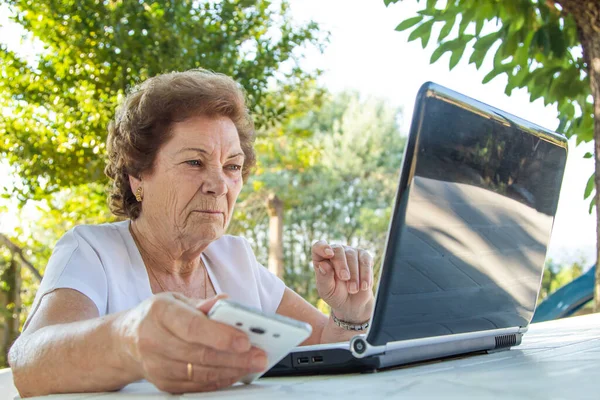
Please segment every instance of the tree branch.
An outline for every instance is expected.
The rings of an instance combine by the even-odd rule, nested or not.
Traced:
[[[42,280],[42,276],[38,270],[26,258],[23,253],[23,249],[13,242],[8,237],[1,233],[0,234],[0,242],[7,246],[12,253],[18,254],[22,261],[35,277],[40,281]]]

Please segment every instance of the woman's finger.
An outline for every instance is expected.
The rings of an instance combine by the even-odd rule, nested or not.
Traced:
[[[333,294],[335,290],[335,270],[332,265],[331,261],[322,261],[317,263],[314,263],[316,272],[315,277],[316,287],[319,294],[324,301],[327,301]]]
[[[235,328],[215,321],[211,321],[205,314],[190,305],[171,296],[161,296],[160,300],[157,295],[156,301],[150,306],[155,308],[152,311],[160,324],[175,336],[186,342],[204,345],[222,351],[247,352],[251,347],[249,339],[245,333]]]
[[[174,381],[190,381],[188,373],[188,362],[177,361],[162,357],[147,361],[145,367],[147,375],[150,379]],[[202,364],[198,364],[190,361],[191,367],[191,381],[200,381],[213,382],[226,379],[234,378],[238,378],[251,373],[260,372],[263,370],[254,370],[242,368],[222,367],[207,366]]]
[[[350,271],[347,263],[345,251],[344,247],[340,245],[331,245],[334,253],[334,257],[330,260],[335,270],[336,275],[340,280],[344,281],[348,281],[350,278]]]
[[[373,281],[373,260],[371,255],[367,250],[359,249],[359,262],[360,284],[360,288],[362,291],[366,291],[370,289]]]
[[[241,370],[221,368],[207,367],[192,365],[191,374],[191,379],[188,379],[188,365],[179,363],[178,365],[171,365],[174,371],[177,371],[178,378],[174,379],[159,378],[151,381],[159,390],[171,393],[183,393],[211,391],[230,386],[241,379],[247,373]]]
[[[153,348],[148,350],[148,353],[153,352],[160,357],[182,362],[189,362],[206,366],[238,368],[256,372],[263,370],[267,365],[267,358],[264,352],[257,348],[251,348],[247,353],[236,353],[229,351],[220,351],[207,346],[192,343],[188,343],[168,333],[164,335],[158,335],[161,339],[160,343],[154,345],[150,344]]]
[[[200,301],[195,304],[195,308],[207,315],[211,309],[217,301],[222,299],[226,299],[230,296],[224,293],[221,293],[211,298],[203,300]]]
[[[323,240],[319,240],[313,244],[311,252],[313,264],[314,263],[317,263],[323,260],[328,260],[334,257],[334,252],[332,248],[327,241]],[[315,268],[317,267],[315,264]]]
[[[344,246],[344,249],[346,260],[350,274],[350,279],[347,283],[348,287],[348,291],[350,294],[354,294],[358,293],[360,286],[359,263],[358,256],[358,252],[355,248],[348,246]]]

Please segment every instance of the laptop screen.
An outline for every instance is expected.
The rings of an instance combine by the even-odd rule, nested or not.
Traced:
[[[418,101],[395,210],[384,262],[373,325],[369,333],[368,341],[376,346],[393,341],[514,327],[527,325],[533,314],[540,285],[547,247],[557,206],[566,158],[566,143],[561,137],[533,126],[499,111],[462,97],[436,92],[434,87]]]

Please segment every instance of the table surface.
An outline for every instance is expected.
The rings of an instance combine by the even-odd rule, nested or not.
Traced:
[[[508,351],[403,367],[370,374],[325,375],[289,378],[263,378],[251,385],[237,385],[220,391],[208,393],[194,393],[177,396],[158,391],[153,385],[144,381],[131,384],[119,392],[58,395],[43,397],[47,399],[80,399],[139,398],[166,399],[195,397],[209,399],[238,398],[267,400],[265,399],[344,398],[368,399],[380,397],[466,399],[472,398],[549,399],[600,399],[600,314],[589,315],[531,325],[529,331],[524,335],[522,344]],[[0,398],[12,399],[17,395],[9,369],[0,370]]]

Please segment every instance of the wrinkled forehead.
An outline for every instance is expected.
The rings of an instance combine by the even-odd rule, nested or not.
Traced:
[[[173,122],[170,128],[170,139],[165,145],[164,151],[170,152],[178,152],[186,148],[201,148],[208,152],[227,153],[232,151],[241,152],[241,146],[238,132],[236,127],[232,121],[227,117],[193,116],[181,121]]]

